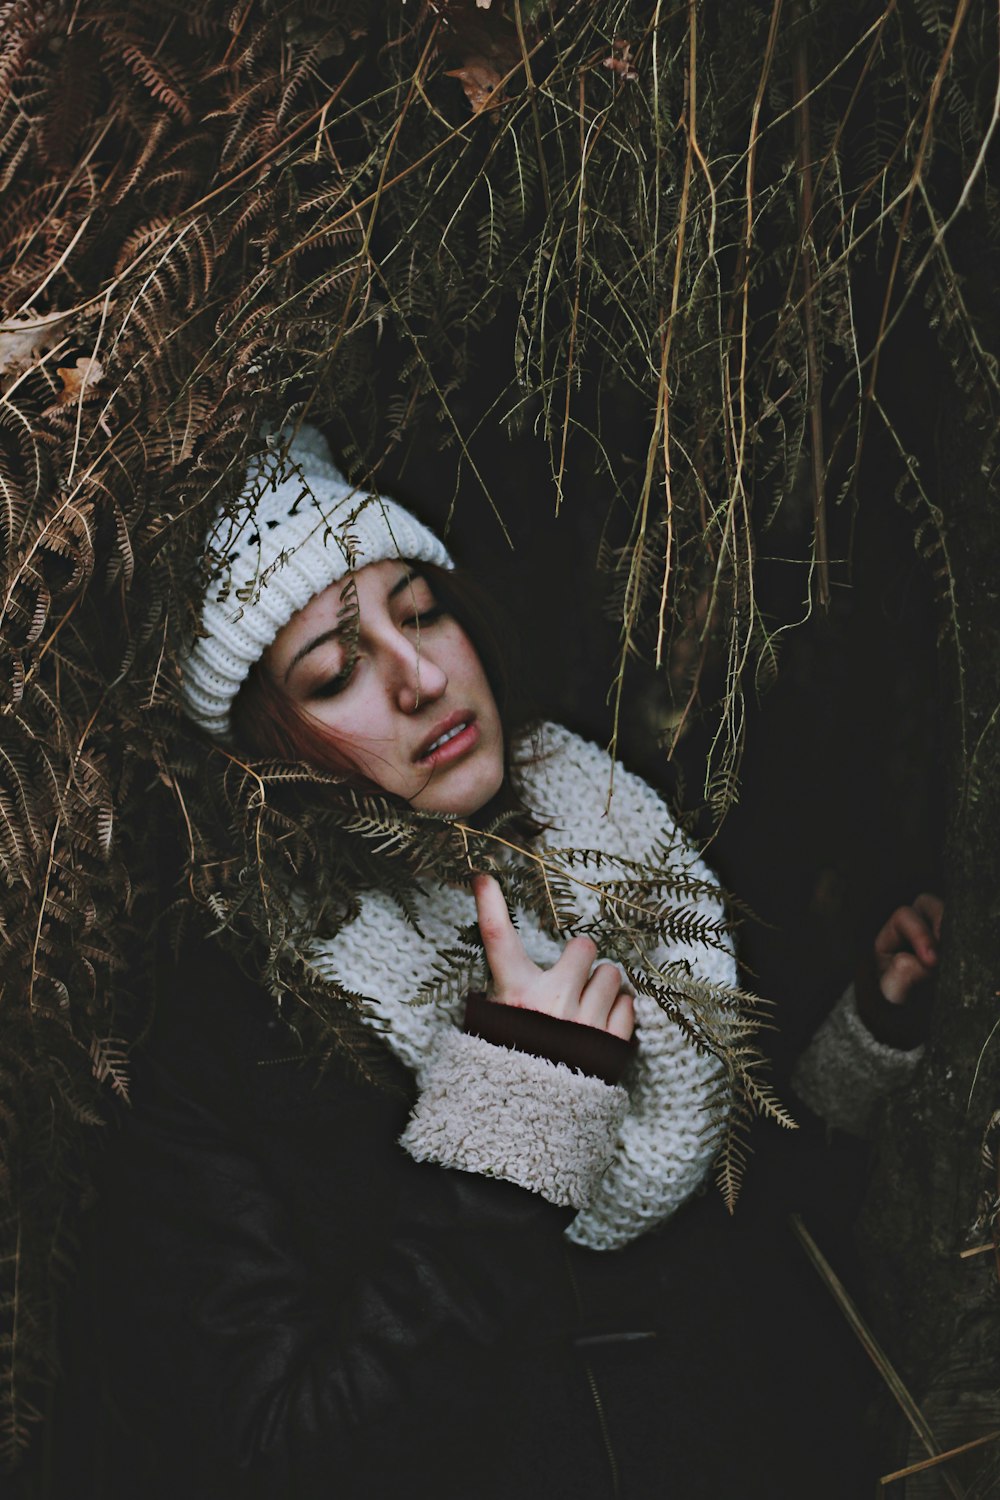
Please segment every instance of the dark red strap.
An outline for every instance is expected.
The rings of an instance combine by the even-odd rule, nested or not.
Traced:
[[[504,1005],[489,1000],[480,992],[471,992],[466,1001],[465,1031],[488,1042],[564,1064],[611,1084],[618,1083],[635,1050],[633,1041],[625,1041],[598,1028],[519,1007]]]

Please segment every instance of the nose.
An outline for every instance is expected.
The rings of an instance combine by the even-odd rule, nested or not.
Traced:
[[[425,704],[439,700],[447,688],[448,680],[446,672],[430,659],[425,648],[407,636],[399,635],[395,648],[395,682],[394,686],[396,702],[401,711],[409,715],[415,713]]]

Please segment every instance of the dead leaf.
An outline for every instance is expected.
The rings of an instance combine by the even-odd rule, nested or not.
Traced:
[[[521,44],[515,26],[501,9],[482,5],[480,0],[448,0],[441,8],[441,25],[436,48],[448,65],[446,76],[457,78],[461,84],[473,114],[500,107],[507,102],[499,87],[503,79],[514,72],[522,60]],[[530,47],[536,34],[536,28],[527,26],[526,39]]]
[[[60,324],[66,320],[69,314],[56,314],[41,318],[16,318],[0,321],[0,374],[17,365],[26,367],[48,350],[58,338]]]
[[[447,71],[446,76],[457,78],[461,83],[473,113],[477,114],[490,107],[496,107],[504,102],[501,95],[493,93],[501,81],[501,76],[491,62],[479,55],[467,58],[461,67]]]
[[[58,398],[60,404],[67,404],[80,400],[90,388],[96,385],[103,377],[103,368],[95,358],[83,357],[77,359],[73,367],[58,367],[57,372],[63,383],[63,389]]]
[[[615,38],[612,43],[612,54],[603,60],[602,66],[616,73],[626,81],[635,81],[639,76],[633,62],[634,53],[631,43],[625,39]]]

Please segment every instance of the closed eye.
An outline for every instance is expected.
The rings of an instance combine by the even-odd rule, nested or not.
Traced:
[[[347,687],[353,675],[358,659],[356,653],[342,668],[339,672],[319,684],[311,690],[310,697],[314,699],[328,699],[336,696]],[[448,612],[443,605],[435,603],[420,611],[408,616],[401,621],[401,628],[408,629],[415,627],[418,631],[431,626],[446,616]]]
[[[403,627],[417,626],[419,628],[433,624],[444,616],[446,612],[443,606],[439,604],[435,604],[402,620]]]
[[[343,667],[337,674],[316,686],[309,695],[313,698],[324,699],[334,697],[348,685],[356,664],[356,658]]]

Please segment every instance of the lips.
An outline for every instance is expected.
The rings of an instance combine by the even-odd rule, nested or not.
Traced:
[[[466,739],[473,728],[476,715],[471,711],[455,711],[437,724],[418,749],[414,757],[416,763],[421,764],[439,756],[451,746],[459,747],[458,742]]]

